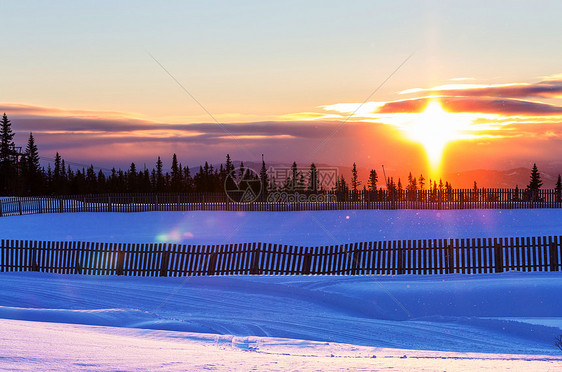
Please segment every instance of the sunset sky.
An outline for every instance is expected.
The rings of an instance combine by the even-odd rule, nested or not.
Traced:
[[[235,160],[260,161],[262,152],[270,162],[318,163],[377,168],[383,163],[388,170],[404,175],[407,171],[433,173],[481,169],[506,169],[545,163],[562,169],[562,2],[558,1],[485,1],[292,1],[274,2],[252,1],[102,1],[4,2],[0,5],[2,42],[0,108],[11,119],[17,143],[24,145],[31,130],[46,161],[58,151],[67,161],[105,167],[128,167],[131,161],[153,167],[158,154],[167,162],[175,152],[184,165],[197,166],[204,161],[221,162],[228,152]]]

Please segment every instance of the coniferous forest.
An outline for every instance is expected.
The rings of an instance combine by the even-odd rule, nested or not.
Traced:
[[[172,155],[170,170],[165,170],[160,156],[156,158],[152,170],[145,167],[141,170],[133,161],[126,170],[113,168],[109,170],[96,169],[93,165],[82,167],[68,164],[57,151],[52,166],[42,167],[40,163],[41,158],[33,134],[29,133],[25,148],[16,146],[14,140],[15,135],[8,117],[4,112],[0,125],[0,195],[6,196],[71,195],[113,193],[157,193],[224,192],[226,178],[233,171],[250,178],[263,179],[267,190],[284,191],[300,190],[305,191],[331,191],[345,193],[361,191],[370,192],[380,190],[382,185],[390,192],[395,192],[399,195],[411,193],[421,190],[449,192],[454,188],[448,181],[426,180],[422,174],[417,178],[410,173],[405,184],[399,179],[389,178],[380,182],[376,170],[370,170],[366,184],[360,182],[355,162],[353,165],[351,178],[349,182],[341,174],[330,190],[325,190],[319,185],[316,166],[312,163],[305,173],[293,162],[290,172],[285,180],[269,179],[264,161],[259,174],[252,172],[245,172],[243,161],[236,169],[228,153],[224,164],[217,168],[205,161],[193,175],[189,167],[179,162],[176,154]],[[539,190],[543,184],[536,163],[531,170],[530,181],[527,190]],[[558,193],[562,193],[562,180],[559,174],[555,187]],[[475,181],[473,189],[478,189]]]

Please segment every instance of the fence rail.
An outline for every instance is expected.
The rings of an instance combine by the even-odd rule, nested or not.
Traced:
[[[526,271],[559,271],[561,267],[561,250],[562,236],[541,236],[532,237],[410,240],[363,242],[341,245],[308,247],[261,243],[210,245],[150,244],[70,242],[1,240],[0,253],[0,272],[33,271],[67,274],[152,276],[249,275],[375,275],[477,273],[491,273],[511,270]]]
[[[558,190],[478,189],[459,189],[455,190],[411,190],[394,191],[382,190],[372,191],[328,192],[314,193],[302,191],[294,193],[271,193],[262,195],[252,203],[233,203],[225,193],[187,193],[165,194],[108,194],[74,195],[43,197],[21,197],[0,199],[0,217],[5,216],[45,213],[90,212],[123,212],[208,210],[231,211],[285,211],[318,210],[375,209],[506,209],[529,208],[562,208],[562,193]]]

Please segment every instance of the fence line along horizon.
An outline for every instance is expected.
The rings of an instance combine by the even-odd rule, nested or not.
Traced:
[[[348,191],[344,192],[332,191],[313,192],[303,191],[286,194],[284,198],[276,194],[277,199],[272,200],[266,190],[257,194],[253,194],[255,198],[240,202],[233,201],[225,192],[207,193],[165,193],[103,194],[33,197],[17,197],[0,199],[0,217],[46,213],[101,212],[191,211],[300,211],[364,209],[371,210],[423,209],[440,210],[473,209],[521,209],[544,208],[562,208],[562,192],[557,189],[545,189],[533,190],[517,189],[489,189],[407,190]]]

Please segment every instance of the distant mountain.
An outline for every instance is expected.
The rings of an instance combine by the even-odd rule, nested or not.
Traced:
[[[479,188],[515,188],[516,185],[522,188],[526,187],[529,182],[531,167],[527,168],[521,167],[507,170],[493,170],[481,169],[464,171],[445,174],[442,178],[443,182],[447,181],[451,183],[454,188],[472,188],[475,180]],[[543,183],[543,188],[554,188],[558,174],[562,174],[562,164],[554,163],[549,164],[537,164],[540,172]],[[341,166],[318,163],[316,167],[322,167],[337,168],[339,175],[343,175],[349,184],[352,172],[352,166]],[[388,177],[393,177],[396,182],[400,178],[403,186],[407,185],[407,179],[408,173],[402,174],[387,169],[386,173]],[[361,182],[361,190],[367,182],[370,168],[358,167],[358,175]],[[275,162],[266,162],[267,170],[271,167],[276,168],[290,168],[293,163]],[[259,173],[261,166],[261,162],[249,161],[244,161],[244,166],[252,169]],[[381,166],[376,168],[379,179],[378,185],[384,187],[385,183]],[[310,164],[303,164],[297,163],[297,167],[309,169]],[[199,167],[190,168],[192,175],[199,171]],[[241,163],[236,160],[232,162],[237,168]],[[417,179],[420,175],[417,171],[412,173]],[[219,168],[221,164],[212,164],[215,169]]]

